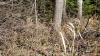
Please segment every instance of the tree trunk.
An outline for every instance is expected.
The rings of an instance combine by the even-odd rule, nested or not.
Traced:
[[[66,8],[66,1],[64,1],[63,13],[63,23],[65,23],[69,20],[67,15]]]
[[[82,6],[83,0],[78,0],[77,4],[78,2],[78,18],[81,19],[82,17]]]
[[[54,23],[55,23],[54,27],[55,29],[61,37],[64,48],[64,51],[66,55],[66,46],[64,38],[64,35],[62,31],[61,30],[61,26],[62,16],[63,12],[64,0],[56,0],[55,13],[54,19],[55,19]]]
[[[57,30],[57,31],[61,29],[61,25],[62,17],[63,10],[64,0],[56,0],[55,11],[54,21],[55,25],[54,26],[55,30]]]

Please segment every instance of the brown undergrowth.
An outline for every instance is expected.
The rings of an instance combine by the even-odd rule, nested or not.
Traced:
[[[63,56],[64,51],[63,50],[63,46],[61,41],[61,37],[53,30],[52,31],[52,27],[42,23],[39,23],[39,25],[36,29],[36,24],[34,24],[30,18],[31,17],[27,18],[27,20],[24,20],[19,18],[15,18],[7,20],[5,22],[1,24],[0,29],[0,55],[3,56]],[[87,35],[82,39],[80,38],[76,30],[76,35],[75,44],[74,46],[75,50],[74,55],[76,56],[81,55],[79,56],[85,55],[85,56],[89,55],[88,56],[92,55],[96,56],[94,55],[99,55],[98,53],[100,52],[99,47],[100,40],[99,40],[100,38],[95,36],[95,35],[92,34],[96,34],[89,31],[88,33],[84,33],[83,35]],[[70,56],[72,54],[70,49],[72,46],[73,34],[70,30],[69,31],[67,26],[63,26],[63,28],[62,28],[65,34],[65,40],[66,44],[67,48],[66,46],[67,54],[68,52]]]

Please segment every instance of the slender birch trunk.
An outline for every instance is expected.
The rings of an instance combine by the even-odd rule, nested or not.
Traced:
[[[55,30],[58,30],[56,31],[60,30],[61,26],[62,16],[63,10],[64,0],[56,0],[55,10],[55,14],[54,19],[55,23],[54,21],[55,25],[54,26]]]
[[[63,13],[63,21],[64,23],[68,21],[68,19],[66,9],[66,0],[64,2]]]
[[[63,46],[64,46],[64,51],[66,55],[66,46],[64,38],[64,35],[62,31],[61,30],[61,26],[62,16],[63,12],[64,0],[56,0],[56,4],[55,8],[56,6],[55,10],[55,14],[54,19],[55,19],[54,23],[55,23],[54,27],[55,29],[61,37]]]
[[[38,25],[38,20],[37,9],[37,3],[36,5],[37,0],[35,0],[35,13],[36,21],[36,25]]]
[[[35,8],[35,19],[36,23],[35,21],[36,25],[36,37],[38,37],[38,26],[39,26],[38,22],[39,24],[38,20],[38,16],[37,5],[37,0],[35,0],[35,6],[34,4]]]
[[[78,18],[81,19],[82,17],[82,6],[83,0],[79,0],[77,1],[78,5]]]

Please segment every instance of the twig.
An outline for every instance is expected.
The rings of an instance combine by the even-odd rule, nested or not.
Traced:
[[[37,12],[37,8],[36,1],[38,0],[35,0],[35,12],[36,22],[36,26],[38,26],[38,17]]]
[[[35,5],[36,7],[35,3],[35,1],[32,5],[32,8],[30,14],[32,14],[34,7]]]
[[[82,32],[83,32],[83,34],[86,29],[89,23],[90,18],[88,18],[88,20],[85,26],[85,27]],[[85,37],[84,35],[83,38]]]
[[[36,4],[37,0],[35,0],[35,5],[34,3],[35,11],[35,19],[36,23],[35,21],[36,25],[36,38],[38,35],[38,19],[37,8],[37,2]]]

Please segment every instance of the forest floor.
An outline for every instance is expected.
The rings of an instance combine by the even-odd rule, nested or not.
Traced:
[[[11,19],[11,17],[6,19],[6,18],[1,20],[0,25],[0,56],[63,56],[64,52],[64,48],[63,47],[61,38],[52,28],[52,26],[47,26],[46,24],[42,23],[38,23],[38,26],[30,20],[30,16],[29,18],[25,18],[28,20],[24,20],[20,18],[12,17]],[[83,38],[83,39],[78,36],[76,36],[75,43],[74,42],[75,54],[73,55],[78,56],[99,56],[100,54],[100,32],[98,31],[87,29],[89,30],[84,31],[85,33],[84,34],[80,32]],[[67,27],[67,26],[63,27],[62,28],[65,33],[65,40],[67,48],[66,49],[68,54],[66,54],[70,56],[72,53],[70,49],[72,48],[73,34],[73,33],[68,30]],[[2,18],[4,18],[3,15]],[[76,35],[78,35],[77,32]],[[68,44],[69,41],[70,44]],[[68,39],[68,42],[67,41]]]
[[[15,4],[18,6],[12,5],[16,7],[12,7],[11,3],[7,3],[9,4],[0,5],[0,56],[64,56],[64,50],[61,38],[58,33],[54,30],[53,29],[53,23],[42,23],[38,22],[38,26],[36,23],[35,25],[35,16],[30,16],[29,14],[30,9],[26,9],[31,7],[27,5],[27,6],[19,4]],[[98,20],[94,19],[91,16],[91,19],[87,27],[85,28],[86,23],[87,23],[85,19],[83,23],[79,23],[82,25],[77,25],[77,19],[74,23],[74,21],[71,22],[74,26],[76,30],[75,30],[76,35],[76,39],[74,41],[74,52],[72,51],[73,47],[73,43],[72,45],[73,39],[73,33],[68,29],[67,24],[63,24],[62,27],[62,31],[63,31],[65,35],[66,51],[67,49],[66,54],[65,56],[72,56],[72,53],[75,56],[100,56],[100,25]],[[82,36],[80,37],[78,33],[78,30]],[[83,29],[85,29],[84,32]]]

